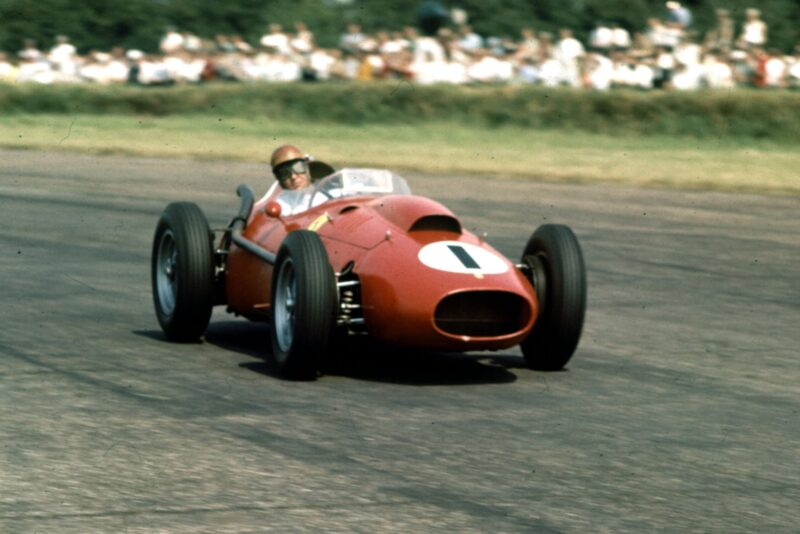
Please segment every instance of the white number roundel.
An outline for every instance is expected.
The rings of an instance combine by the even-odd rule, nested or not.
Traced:
[[[417,256],[424,265],[434,269],[448,272],[474,274],[500,274],[508,271],[508,265],[502,258],[480,247],[471,244],[454,241],[442,241],[429,244],[422,248]]]

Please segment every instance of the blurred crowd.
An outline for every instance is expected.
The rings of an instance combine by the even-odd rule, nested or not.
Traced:
[[[248,42],[240,36],[219,35],[211,39],[169,28],[160,42],[160,54],[146,54],[139,50],[93,51],[81,56],[66,36],[58,36],[50,49],[41,49],[31,40],[16,54],[0,53],[0,82],[70,83],[91,82],[102,84],[127,83],[158,86],[223,80],[245,82],[401,79],[421,84],[533,84],[605,90],[616,87],[682,90],[743,87],[800,88],[800,44],[790,55],[768,47],[768,28],[757,8],[747,9],[742,20],[735,20],[726,9],[717,9],[715,25],[702,35],[694,30],[691,11],[678,2],[669,1],[662,16],[650,18],[646,27],[632,34],[618,24],[599,22],[583,43],[567,27],[554,34],[525,27],[515,39],[484,36],[474,32],[464,11],[453,11],[450,23],[429,36],[410,26],[401,31],[363,32],[358,24],[349,24],[341,36],[337,47],[319,48],[311,30],[300,21],[289,31],[272,23],[258,42]]]

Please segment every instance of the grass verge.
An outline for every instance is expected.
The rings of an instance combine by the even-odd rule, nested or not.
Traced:
[[[428,173],[473,174],[500,177],[524,177],[536,180],[608,183],[796,195],[800,194],[800,153],[794,144],[759,140],[657,136],[609,136],[581,132],[537,130],[519,127],[486,128],[454,122],[383,125],[376,124],[346,125],[296,120],[289,121],[209,115],[172,115],[167,117],[86,114],[68,115],[19,114],[7,116],[0,125],[0,144],[3,148],[82,151],[99,154],[124,154],[198,159],[223,159],[266,162],[273,147],[285,142],[295,143],[335,166],[374,166]]]

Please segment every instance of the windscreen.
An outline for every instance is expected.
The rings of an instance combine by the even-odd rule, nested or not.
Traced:
[[[300,213],[310,208],[335,199],[358,196],[410,195],[411,191],[405,179],[390,171],[382,169],[352,168],[345,168],[315,182],[311,186],[296,190],[282,190],[275,199],[282,205],[282,213],[287,215]]]

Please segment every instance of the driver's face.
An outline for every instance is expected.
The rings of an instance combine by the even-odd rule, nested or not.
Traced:
[[[310,180],[307,172],[298,173],[292,172],[290,176],[284,178],[281,182],[281,187],[285,189],[292,190],[298,189],[306,187],[310,185]]]
[[[282,188],[292,190],[306,187],[310,185],[310,178],[308,172],[308,165],[306,161],[302,159],[298,159],[283,164],[274,169],[274,172],[279,181]]]

